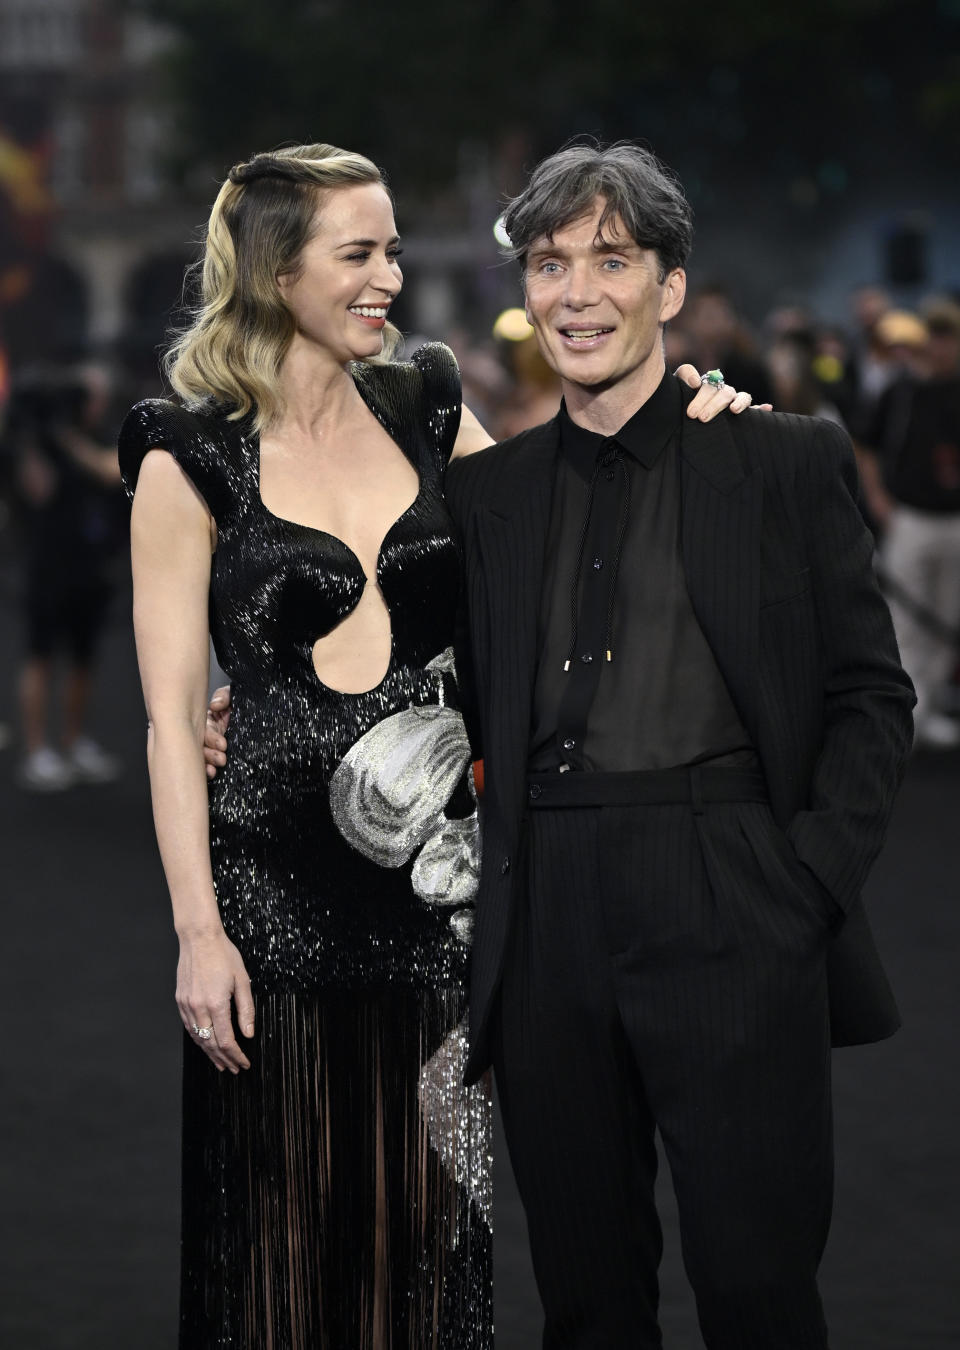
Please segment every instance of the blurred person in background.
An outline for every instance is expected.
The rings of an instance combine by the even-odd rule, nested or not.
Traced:
[[[890,495],[886,488],[880,460],[870,445],[876,436],[883,420],[877,416],[879,396],[874,400],[858,400],[855,406],[851,426],[863,490],[863,511],[877,537],[883,532],[892,504]],[[923,377],[922,361],[928,338],[926,326],[918,315],[910,311],[891,309],[878,321],[871,339],[877,351],[882,351],[887,374],[887,383],[912,376]]]
[[[852,344],[850,366],[856,391],[857,403],[867,414],[896,374],[896,363],[887,344],[877,333],[878,322],[893,308],[890,296],[881,286],[865,283],[855,288],[850,294],[850,311],[852,322]]]
[[[907,331],[909,322],[916,319],[907,310],[894,309],[889,296],[882,288],[875,286],[860,286],[851,295],[851,315],[853,322],[848,368],[852,391],[852,396],[847,420],[856,444],[860,442],[862,429],[869,426],[880,397],[903,369],[905,347],[913,346],[923,339]]]
[[[856,380],[850,341],[844,329],[837,325],[821,325],[814,328],[812,368],[825,400],[836,408],[845,426],[850,427],[856,408],[857,401]]]
[[[497,439],[501,440],[544,422],[554,416],[560,403],[561,392],[558,377],[544,359],[532,328],[527,324],[524,336],[506,339],[503,344],[503,352],[512,376],[512,391],[502,402],[492,426]]]
[[[484,426],[492,426],[498,409],[511,390],[511,380],[492,342],[478,342],[462,327],[457,326],[447,331],[445,340],[456,358],[461,374],[463,402],[470,407]],[[413,352],[408,334],[404,337],[404,354],[409,359]]]
[[[773,390],[772,399],[777,411],[825,418],[843,426],[843,420],[837,407],[825,398],[822,386],[815,373],[815,350],[813,336],[808,332],[796,332],[778,337],[767,350],[766,363]]]
[[[877,324],[877,335],[890,352],[898,372],[879,399],[869,421],[860,430],[865,485],[871,512],[883,532],[882,563],[903,662],[917,690],[915,725],[917,743],[934,749],[960,746],[960,722],[940,709],[941,694],[957,664],[960,633],[960,306],[950,299],[937,299],[925,306],[922,319],[890,310]]]
[[[17,779],[24,788],[40,792],[111,781],[120,773],[120,762],[91,739],[86,728],[99,643],[115,587],[113,565],[126,534],[117,508],[122,501],[117,455],[107,425],[110,394],[109,376],[98,366],[68,370],[44,369],[27,374],[13,390],[5,434],[19,513],[24,581],[23,595],[26,653],[19,680],[21,728],[24,754]],[[57,658],[65,661],[61,694],[54,696]]]
[[[750,390],[755,403],[770,402],[772,394],[771,382],[746,325],[739,314],[728,288],[718,282],[700,286],[689,300],[682,319],[682,328],[689,341],[687,359],[700,370],[721,369],[731,386]]]

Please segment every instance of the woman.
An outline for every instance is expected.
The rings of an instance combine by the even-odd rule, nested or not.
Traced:
[[[451,651],[459,562],[440,487],[449,456],[478,450],[490,440],[461,404],[457,368],[448,348],[430,343],[407,365],[388,363],[397,337],[386,317],[401,284],[392,201],[371,161],[324,144],[256,156],[230,173],[209,218],[200,314],[172,351],[168,372],[182,405],[151,400],[133,409],[121,433],[121,465],[134,500],[132,526],[137,644],[149,718],[148,754],[157,831],[181,947],[176,997],[187,1033],[221,1074],[191,1050],[185,1055],[181,1346],[476,1349],[492,1345],[489,1091],[462,1087],[465,991],[477,863],[476,803]],[[231,759],[204,794],[203,734],[208,671],[208,617],[219,661],[232,679]],[[719,409],[734,397],[704,391],[700,404]]]

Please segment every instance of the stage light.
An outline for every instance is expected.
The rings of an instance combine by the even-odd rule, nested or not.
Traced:
[[[494,224],[493,229],[494,236],[498,244],[503,248],[511,248],[511,241],[504,227],[504,219],[501,215]]]

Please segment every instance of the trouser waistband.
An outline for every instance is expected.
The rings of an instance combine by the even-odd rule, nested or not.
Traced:
[[[712,767],[694,765],[661,770],[618,772],[577,771],[536,773],[528,775],[527,799],[531,808],[689,804],[699,813],[704,804],[749,801],[768,801],[768,794],[764,774],[757,769]]]

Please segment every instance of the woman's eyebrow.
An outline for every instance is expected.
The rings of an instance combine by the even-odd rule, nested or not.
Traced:
[[[374,239],[353,239],[341,243],[337,245],[338,248],[347,247],[356,247],[373,248],[377,247],[379,241]],[[388,246],[399,242],[399,235],[393,235],[387,242]]]

